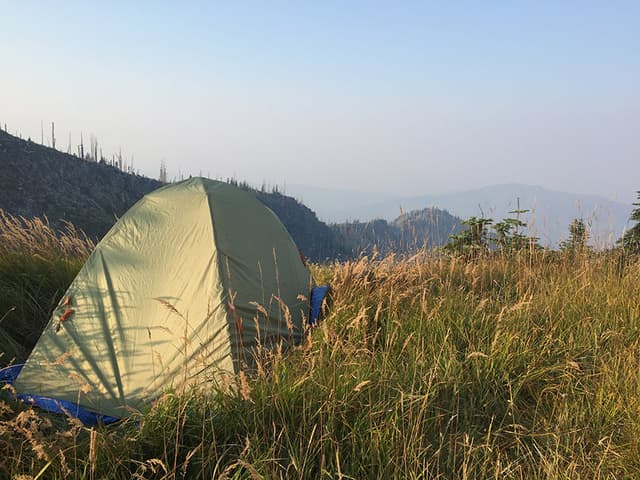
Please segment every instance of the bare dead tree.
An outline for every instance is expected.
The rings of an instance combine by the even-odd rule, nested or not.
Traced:
[[[92,134],[90,137],[90,158],[95,162],[99,161],[98,160],[98,144],[97,137],[96,137]]]
[[[161,183],[167,183],[167,174],[166,165],[164,161],[161,161],[160,172],[160,177],[159,179]]]

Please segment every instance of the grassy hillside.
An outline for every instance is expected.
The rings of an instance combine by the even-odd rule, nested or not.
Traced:
[[[331,281],[335,292],[334,304],[324,322],[295,350],[265,358],[261,370],[234,378],[235,387],[224,391],[205,385],[194,391],[170,392],[152,408],[114,427],[93,429],[16,404],[5,394],[0,403],[0,477],[5,478],[146,478],[168,479],[181,478],[370,478],[553,479],[640,478],[640,263],[629,262],[624,269],[610,254],[565,256],[545,252],[506,258],[495,256],[466,261],[419,253],[407,259],[388,258],[314,266],[317,281]],[[50,296],[58,293],[86,251],[70,233],[60,265],[46,251],[57,248],[45,234],[0,255],[3,307],[28,298],[28,305],[46,310]],[[29,327],[32,313],[13,311],[0,324],[3,329],[16,322]]]
[[[129,207],[144,195],[159,187],[160,183],[151,179],[126,173],[113,166],[79,158],[33,142],[23,140],[0,130],[0,208],[11,214],[24,216],[29,218],[46,215],[54,228],[63,228],[65,220],[73,223],[94,238],[100,238]]]
[[[162,186],[159,181],[123,171],[103,161],[97,162],[91,159],[83,159],[12,135],[0,129],[0,209],[11,214],[30,218],[46,216],[54,229],[64,230],[65,222],[71,222],[95,240],[99,240],[132,205],[146,194]],[[261,192],[244,186],[253,194],[276,213],[305,255],[315,260],[344,256],[346,251],[326,225],[318,220],[314,212],[292,198],[277,193]]]
[[[54,229],[64,230],[65,222],[71,222],[95,240],[99,240],[132,205],[146,194],[162,186],[160,181],[124,172],[106,162],[80,158],[12,135],[0,129],[0,209],[11,214],[30,218],[46,216]],[[425,243],[440,245],[446,242],[447,236],[460,220],[439,209],[430,209],[406,215],[410,219],[411,229],[404,229],[404,222],[384,225],[391,233],[391,241],[376,233],[376,222],[347,224],[330,227],[320,221],[312,210],[295,199],[279,193],[256,190],[243,183],[230,181],[253,194],[278,216],[304,254],[313,261],[325,261],[329,259],[356,257],[363,251],[370,251],[375,243],[384,250],[404,251],[414,249],[415,244],[403,240],[411,234],[411,241],[421,246]]]

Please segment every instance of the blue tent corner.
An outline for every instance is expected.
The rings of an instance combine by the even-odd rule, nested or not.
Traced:
[[[312,326],[316,324],[320,319],[323,312],[322,311],[323,302],[327,299],[328,301],[328,295],[330,292],[330,285],[321,285],[313,288],[311,292],[310,301],[310,311],[308,324]]]
[[[85,426],[93,426],[101,424],[106,425],[119,421],[119,418],[99,414],[86,409],[75,403],[63,400],[28,394],[16,394],[15,398],[29,404],[40,408],[48,412],[69,415],[80,420]],[[0,369],[0,385],[9,384],[13,384],[25,364],[17,364]]]

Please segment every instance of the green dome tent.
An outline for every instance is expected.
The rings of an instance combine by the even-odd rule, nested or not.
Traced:
[[[272,348],[281,342],[296,342],[301,338],[309,308],[308,298],[312,280],[295,244],[276,215],[249,193],[224,183],[200,178],[163,187],[145,196],[120,219],[97,246],[67,291],[14,384],[18,392],[61,400],[104,415],[122,417],[142,408],[168,388],[219,379],[222,372],[234,373],[251,362],[256,347]]]

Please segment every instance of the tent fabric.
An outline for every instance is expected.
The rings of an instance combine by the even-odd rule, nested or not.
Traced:
[[[253,354],[258,345],[268,348],[282,342],[298,342],[301,338],[309,306],[308,293],[312,285],[311,277],[286,229],[272,212],[249,193],[227,184],[200,178],[193,178],[155,191],[141,199],[120,219],[97,246],[62,299],[15,382],[16,389],[21,392],[71,402],[91,411],[114,417],[121,417],[140,409],[167,390],[205,381],[220,381],[225,373],[234,373],[252,362]]]

